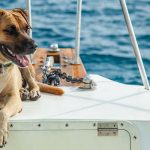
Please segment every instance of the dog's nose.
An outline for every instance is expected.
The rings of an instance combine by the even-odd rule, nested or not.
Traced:
[[[30,41],[28,41],[26,46],[28,50],[29,48],[29,50],[36,49],[37,48],[37,44],[32,40]]]

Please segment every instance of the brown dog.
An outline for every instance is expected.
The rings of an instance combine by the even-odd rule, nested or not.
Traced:
[[[35,81],[32,66],[26,55],[33,53],[36,49],[36,46],[34,42],[28,35],[28,31],[30,27],[28,23],[27,16],[26,12],[21,9],[16,9],[7,11],[5,10],[1,10],[0,8],[0,109],[1,107],[0,114],[0,147],[2,147],[6,144],[8,132],[8,118],[16,114],[21,111],[22,107],[21,97],[20,96],[20,92],[19,92],[22,88],[22,82],[23,78],[25,79],[28,84],[29,88],[30,96],[31,99],[36,99],[41,96],[40,95],[40,90],[60,95],[63,94],[63,90],[59,89],[59,88],[43,85],[42,83],[38,83]],[[22,68],[20,70],[18,66]]]

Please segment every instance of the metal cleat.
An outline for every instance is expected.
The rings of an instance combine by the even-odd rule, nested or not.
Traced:
[[[50,49],[47,51],[52,52],[59,52],[60,50],[57,43],[54,43],[50,45]]]
[[[71,59],[66,59],[65,58],[64,63],[69,64],[69,65],[74,64],[74,61]]]
[[[46,71],[49,71],[54,65],[54,57],[52,56],[50,56],[46,58],[44,62],[44,64],[41,68]]]
[[[53,67],[54,65],[54,57],[52,56],[48,56],[50,57],[47,57],[44,63],[44,66],[47,67]]]
[[[84,78],[83,79],[81,86],[78,88],[83,89],[95,89],[96,85],[96,83],[91,79],[87,76]]]

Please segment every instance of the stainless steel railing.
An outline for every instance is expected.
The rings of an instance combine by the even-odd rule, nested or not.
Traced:
[[[79,58],[80,58],[79,54],[80,56],[80,37],[81,33],[80,35],[81,29],[81,20],[82,6],[82,0],[77,0],[77,6],[76,21],[76,31],[75,46],[75,55],[74,62],[75,64],[79,64],[80,62]]]
[[[26,0],[26,6],[29,16],[28,21],[29,19],[29,24],[31,28],[29,33],[31,38],[32,36],[32,22],[31,9],[31,0]]]
[[[30,29],[29,34],[32,39],[32,17],[31,13],[32,15],[31,10],[31,0],[26,0],[26,6],[28,13],[29,16],[28,17],[29,24],[31,28]],[[33,62],[33,56],[31,53],[30,57],[31,63],[33,64],[36,62]]]
[[[131,41],[133,48],[137,63],[139,70],[142,80],[142,81],[144,85],[145,89],[149,90],[150,89],[149,84],[149,83],[146,73],[142,59],[139,48],[136,38],[132,24],[128,10],[126,3],[126,0],[120,0],[120,2],[122,9],[125,20],[127,26]]]

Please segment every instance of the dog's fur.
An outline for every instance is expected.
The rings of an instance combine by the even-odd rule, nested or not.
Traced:
[[[7,68],[6,69],[4,74],[0,74],[0,109],[1,107],[0,114],[0,147],[2,147],[6,144],[7,140],[8,132],[8,121],[9,117],[13,116],[22,110],[22,103],[20,93],[19,91],[22,89],[23,82],[22,84],[23,78],[28,84],[29,88],[29,92],[30,98],[34,100],[40,97],[40,88],[43,92],[44,90],[45,89],[41,87],[45,87],[40,83],[37,83],[35,79],[34,78],[34,72],[31,64],[29,67],[23,68],[18,68],[18,66],[14,64]],[[21,9],[7,10],[8,11],[0,9],[0,44],[4,44],[11,48],[12,51],[17,54],[29,54],[33,52],[34,52],[35,46],[34,41],[29,37],[28,33],[28,29],[30,28],[28,24],[27,13]],[[48,87],[50,93],[58,94],[59,95],[63,94],[63,90],[60,89],[55,87],[47,86],[47,89]],[[0,63],[3,64],[10,62],[0,51]],[[17,32],[11,35],[6,32],[10,27],[16,30],[11,32]],[[30,48],[29,53],[28,50],[29,46]]]

